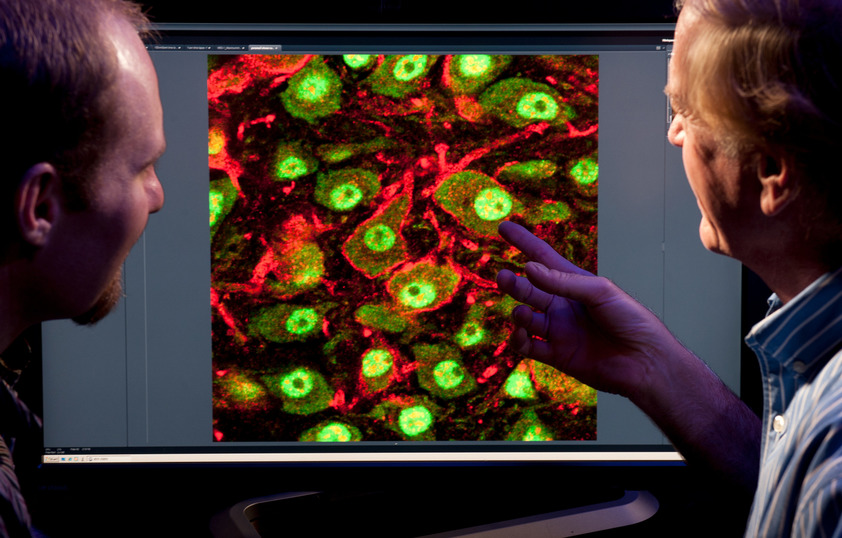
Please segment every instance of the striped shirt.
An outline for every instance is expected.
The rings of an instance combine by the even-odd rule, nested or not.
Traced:
[[[763,383],[764,409],[759,482],[745,536],[842,536],[842,268],[821,277],[784,307],[775,295],[770,300],[770,315],[751,330],[746,340],[759,359]]]

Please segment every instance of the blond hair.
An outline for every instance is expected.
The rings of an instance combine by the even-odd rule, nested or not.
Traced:
[[[842,222],[842,182],[836,178],[839,158],[842,153],[842,0],[677,0],[677,9],[692,9],[699,17],[692,41],[685,44],[685,55],[682,67],[687,82],[681,97],[694,114],[711,127],[726,148],[735,153],[756,149],[775,154],[786,154],[809,179],[811,189],[824,200],[837,221]]]

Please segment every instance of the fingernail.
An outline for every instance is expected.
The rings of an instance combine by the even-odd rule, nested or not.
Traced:
[[[542,264],[537,262],[531,261],[526,264],[527,269],[531,269],[534,272],[542,274],[546,274],[549,270]]]

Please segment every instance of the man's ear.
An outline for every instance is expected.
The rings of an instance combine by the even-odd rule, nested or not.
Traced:
[[[31,167],[24,174],[18,186],[15,198],[15,214],[17,225],[23,240],[35,246],[44,246],[59,215],[62,207],[61,188],[59,174],[53,165],[42,162]]]
[[[785,156],[766,154],[760,154],[757,160],[757,176],[761,186],[760,205],[761,211],[767,216],[776,216],[796,198],[799,190],[792,165]]]

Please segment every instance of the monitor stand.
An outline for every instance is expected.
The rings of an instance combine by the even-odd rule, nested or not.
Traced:
[[[555,536],[574,536],[633,525],[647,520],[657,512],[659,505],[655,497],[647,491],[626,491],[619,499],[570,509],[543,513],[474,526],[421,535],[425,538],[439,538],[468,536],[480,538],[507,538],[515,535],[521,538],[545,538]],[[213,536],[219,538],[267,538],[276,534],[260,532],[261,520],[272,514],[284,513],[288,516],[294,513],[304,519],[309,519],[306,508],[310,500],[318,497],[320,492],[289,492],[276,495],[247,500],[236,504],[212,517],[211,528]],[[312,521],[312,530],[318,529],[320,525],[317,517]],[[361,514],[362,518],[377,517],[370,514]],[[292,522],[288,517],[284,517],[288,523]],[[406,528],[412,524],[407,520]]]

